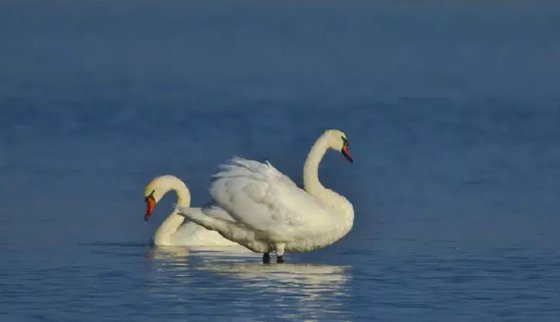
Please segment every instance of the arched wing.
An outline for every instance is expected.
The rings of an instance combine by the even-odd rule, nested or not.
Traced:
[[[224,209],[237,221],[257,230],[268,231],[289,231],[294,232],[299,229],[303,230],[310,225],[319,226],[328,224],[332,211],[326,204],[298,187],[291,179],[281,173],[270,164],[239,158],[234,158],[227,164],[222,166],[220,171],[213,177],[210,192],[215,202]]]

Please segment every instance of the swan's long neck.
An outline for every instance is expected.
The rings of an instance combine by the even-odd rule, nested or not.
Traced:
[[[309,193],[315,196],[320,198],[326,190],[324,186],[320,183],[319,179],[318,174],[319,165],[329,147],[326,140],[324,136],[321,136],[315,143],[312,147],[308,155],[304,164],[303,175],[304,189]]]
[[[321,183],[318,175],[319,165],[323,158],[326,152],[330,147],[327,137],[323,135],[315,142],[310,151],[304,164],[303,183],[304,181],[304,190],[310,194],[320,199],[332,207],[338,209],[343,214],[345,222],[349,223],[351,228],[353,221],[354,212],[352,204],[343,196],[330,189],[325,188]]]
[[[154,235],[154,243],[157,245],[172,245],[174,244],[172,240],[173,235],[178,229],[184,221],[184,217],[179,215],[175,209],[161,224],[156,231]],[[163,184],[161,188],[162,190],[161,198],[168,192],[172,190],[176,192],[177,198],[177,207],[190,207],[191,199],[189,190],[183,182],[179,180],[171,180],[168,182]]]

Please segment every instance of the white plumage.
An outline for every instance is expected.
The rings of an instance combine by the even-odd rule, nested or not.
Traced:
[[[226,164],[221,166],[220,170],[214,177],[210,188],[213,204],[198,211],[193,211],[187,208],[180,208],[179,212],[195,222],[209,229],[215,230],[228,239],[236,242],[256,252],[268,253],[274,249],[280,258],[285,250],[295,252],[307,251],[330,245],[348,233],[352,226],[354,213],[352,205],[343,197],[321,185],[318,179],[318,166],[325,152],[330,148],[342,151],[349,160],[348,142],[344,133],[338,130],[327,130],[317,141],[311,149],[304,166],[304,190],[270,164],[235,157]],[[227,219],[224,214],[230,215],[232,219]]]
[[[209,230],[193,222],[187,221],[174,210],[161,224],[156,231],[153,237],[153,243],[157,246],[229,246],[238,244],[220,236],[217,232]],[[164,175],[153,179],[146,185],[144,193],[148,209],[144,220],[148,220],[155,204],[160,201],[167,192],[171,191],[175,191],[177,195],[177,205],[181,207],[190,207],[190,193],[183,181],[176,177],[171,175]],[[200,208],[188,208],[195,212],[200,212]],[[231,218],[226,212],[220,215],[226,218]]]

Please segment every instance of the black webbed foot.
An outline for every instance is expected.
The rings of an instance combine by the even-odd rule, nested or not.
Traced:
[[[283,256],[277,256],[277,261],[275,262],[280,263],[284,263],[284,261]]]

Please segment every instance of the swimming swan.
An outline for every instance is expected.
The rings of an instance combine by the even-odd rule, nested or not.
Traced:
[[[153,237],[153,242],[155,246],[222,246],[237,245],[237,244],[220,236],[217,232],[209,230],[195,223],[186,220],[174,210],[162,223],[156,231]],[[182,180],[172,175],[165,175],[154,178],[145,186],[144,197],[146,204],[146,212],[144,218],[147,223],[155,206],[167,192],[174,190],[177,195],[177,206],[189,208],[195,211],[200,208],[190,208],[191,197],[188,189]]]

